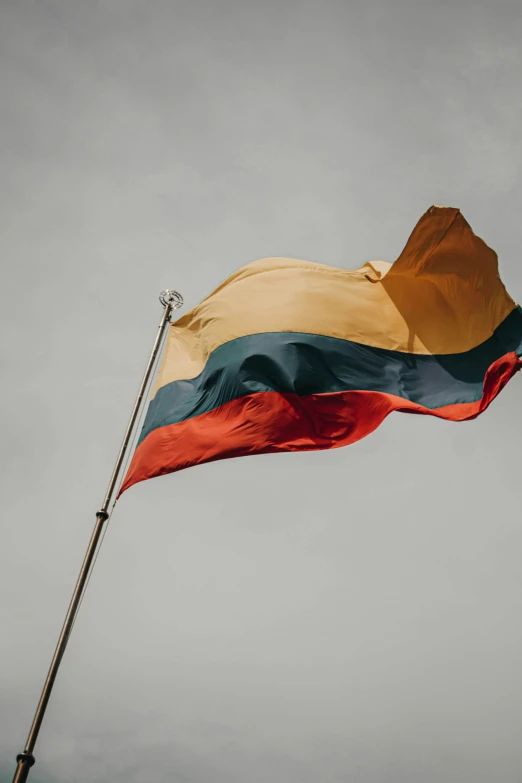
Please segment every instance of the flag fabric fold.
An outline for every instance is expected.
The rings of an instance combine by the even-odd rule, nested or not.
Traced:
[[[474,418],[486,408],[522,364],[522,310],[511,299],[499,278],[497,256],[471,229],[458,209],[431,207],[421,218],[396,262],[371,262],[353,271],[293,259],[269,258],[254,262],[236,272],[199,305],[170,326],[165,349],[139,442],[119,494],[137,482],[213,460],[252,454],[332,448],[350,444],[373,432],[392,410],[428,414],[455,421]]]

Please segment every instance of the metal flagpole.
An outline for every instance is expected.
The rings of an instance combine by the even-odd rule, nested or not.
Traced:
[[[96,514],[96,524],[77,581],[42,692],[24,750],[17,757],[17,767],[12,783],[25,783],[29,775],[30,768],[34,765],[35,759],[33,753],[59,667],[64,654],[85,589],[105,524],[109,516],[109,508],[132,434],[139,415],[143,400],[167,325],[170,321],[172,311],[182,306],[183,302],[182,296],[178,292],[167,289],[160,294],[160,301],[164,307],[164,311],[150,357],[139,390],[101,509]]]

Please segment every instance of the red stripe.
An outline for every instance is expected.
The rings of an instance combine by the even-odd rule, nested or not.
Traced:
[[[432,415],[452,421],[459,421],[474,418],[484,411],[514,374],[522,367],[522,362],[513,351],[490,366],[485,378],[483,397],[477,402],[450,405],[435,409],[430,409],[396,396],[380,392],[353,391],[305,396],[265,392],[248,395],[227,403],[214,410],[175,424],[162,427],[151,432],[137,448],[119,494],[138,482],[209,461],[253,454],[337,448],[357,441],[374,431],[392,411],[399,411]]]

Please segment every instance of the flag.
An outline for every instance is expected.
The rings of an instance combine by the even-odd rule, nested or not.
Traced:
[[[431,207],[418,222],[399,258],[393,264],[372,261],[353,271],[293,259],[268,258],[249,264],[232,275],[204,301],[170,326],[163,356],[140,438],[120,492],[140,481],[213,460],[254,454],[334,448],[352,443],[373,432],[392,410],[428,414],[452,421],[471,419],[482,413],[522,364],[522,311],[509,296],[500,279],[496,254],[472,230],[457,208]]]

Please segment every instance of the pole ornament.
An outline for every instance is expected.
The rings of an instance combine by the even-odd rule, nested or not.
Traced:
[[[169,306],[171,311],[179,309],[183,306],[183,299],[182,295],[178,292],[172,289],[165,289],[160,293],[159,300],[161,304],[165,307]]]

